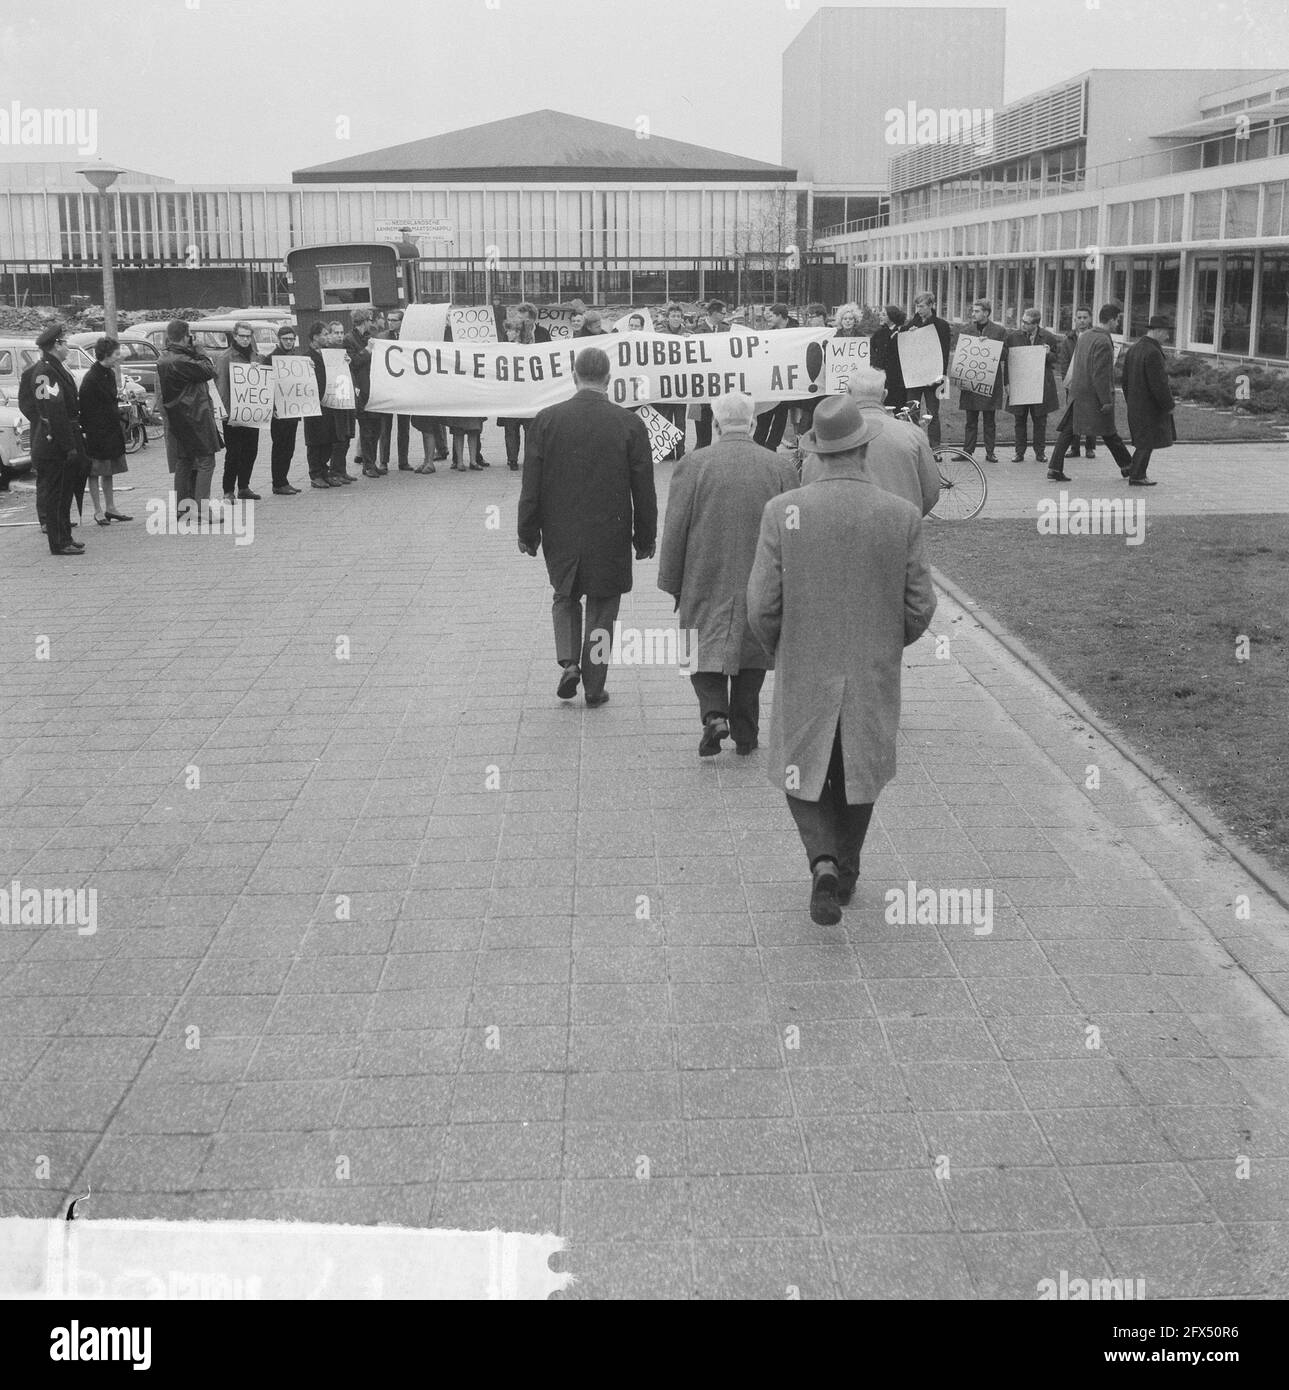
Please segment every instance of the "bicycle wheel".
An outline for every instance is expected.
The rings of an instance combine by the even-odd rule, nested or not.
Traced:
[[[967,520],[977,515],[984,507],[987,496],[987,479],[983,470],[970,455],[956,448],[940,448],[934,454],[941,477],[941,494],[936,504],[929,515],[943,521]]]
[[[129,426],[126,432],[126,454],[133,454],[142,448],[145,441],[144,427],[136,423]]]

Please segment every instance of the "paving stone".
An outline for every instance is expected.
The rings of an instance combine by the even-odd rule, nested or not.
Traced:
[[[686,1126],[676,1121],[599,1123],[570,1120],[563,1125],[564,1176],[571,1178],[633,1178],[645,1170],[642,1160],[647,1160],[649,1175],[655,1177],[681,1176],[691,1169],[686,1144]]]
[[[868,1300],[887,1299],[964,1299],[972,1297],[972,1284],[967,1264],[955,1238],[929,1235],[910,1235],[828,1240],[836,1264],[843,1298]]]

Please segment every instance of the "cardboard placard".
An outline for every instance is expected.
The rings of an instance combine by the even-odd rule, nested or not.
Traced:
[[[1044,380],[1048,348],[1044,345],[1011,347],[1008,356],[1008,400],[1010,405],[1041,405],[1044,397]]]
[[[572,323],[573,309],[562,305],[538,306],[537,326],[548,330],[551,340],[571,338],[573,333]]]
[[[260,428],[272,424],[273,412],[275,372],[270,364],[229,362],[229,423],[234,426]]]
[[[867,336],[832,338],[825,343],[825,391],[831,393],[843,393],[848,390],[850,378],[857,370],[871,368],[870,353],[871,341]]]
[[[277,419],[296,419],[319,416],[322,412],[313,361],[308,357],[283,355],[272,359],[275,372],[273,413]]]
[[[497,343],[496,316],[491,306],[452,306],[448,313],[448,322],[452,332],[452,342],[457,343]],[[403,330],[401,336],[412,337]]]
[[[963,333],[959,338],[950,366],[950,383],[961,390],[984,396],[992,395],[1000,366],[1004,344],[1001,340]]]
[[[345,349],[323,348],[321,352],[324,361],[326,386],[321,404],[329,409],[352,410],[356,408],[355,390],[350,369],[348,353]]]
[[[637,416],[645,423],[649,433],[652,457],[655,464],[661,463],[684,437],[681,431],[666,417],[651,406],[644,406],[636,411]]]
[[[939,335],[934,325],[928,325],[899,333],[895,339],[899,357],[902,377],[907,387],[915,388],[933,384],[944,375],[943,351]]]
[[[404,312],[399,331],[400,338],[410,341],[444,341],[451,305],[446,303],[410,304]]]

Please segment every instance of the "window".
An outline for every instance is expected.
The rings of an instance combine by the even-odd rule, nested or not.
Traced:
[[[1148,199],[1132,203],[1132,245],[1152,245],[1156,239],[1156,200]]]
[[[1144,333],[1151,313],[1152,275],[1153,262],[1151,257],[1138,257],[1133,260],[1130,293],[1130,298],[1126,305],[1127,313],[1123,329],[1125,336],[1136,336]]]
[[[1176,326],[1179,303],[1180,258],[1176,256],[1166,256],[1159,259],[1156,275],[1156,296],[1154,313],[1165,316]]]
[[[1157,238],[1160,243],[1181,241],[1184,199],[1181,194],[1159,199],[1159,215]]]
[[[1256,186],[1227,189],[1227,196],[1224,233],[1226,238],[1241,237],[1251,237],[1256,235],[1259,190]]]
[[[355,263],[351,264],[323,265],[319,267],[323,306],[330,307],[371,303],[370,264]]]
[[[1254,353],[1261,356],[1285,358],[1289,352],[1289,253],[1263,252],[1259,315]]]
[[[1192,236],[1196,240],[1216,239],[1220,233],[1221,190],[1212,190],[1193,194],[1193,215]]]
[[[1250,334],[1254,269],[1254,258],[1251,252],[1226,255],[1223,280],[1221,317],[1222,329],[1220,346],[1222,351],[1246,355],[1250,352]]]
[[[0,351],[0,374],[7,375],[13,374],[13,361],[12,354],[6,351]]]
[[[1289,225],[1285,220],[1286,214],[1286,191],[1289,185],[1282,183],[1266,185],[1262,223],[1262,235],[1267,236],[1279,236]]]
[[[1194,274],[1194,312],[1192,318],[1191,340],[1198,345],[1213,346],[1220,272],[1220,262],[1217,256],[1197,257]]]
[[[1129,218],[1130,204],[1122,203],[1111,205],[1110,210],[1108,240],[1108,244],[1114,246],[1123,246],[1129,244]]]

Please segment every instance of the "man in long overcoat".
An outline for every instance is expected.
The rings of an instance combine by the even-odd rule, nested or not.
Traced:
[[[1174,410],[1175,402],[1168,380],[1162,344],[1172,327],[1166,317],[1154,316],[1149,320],[1147,331],[1124,355],[1123,384],[1130,436],[1134,450],[1128,481],[1130,486],[1152,486],[1156,482],[1145,475],[1154,449],[1171,447],[1176,437]]]
[[[720,753],[722,740],[732,733],[737,753],[745,756],[758,746],[760,690],[774,659],[747,626],[747,588],[764,508],[769,499],[798,485],[795,469],[788,458],[752,442],[753,399],[743,394],[727,394],[714,399],[712,409],[719,440],[681,460],[672,478],[660,554],[658,586],[677,600],[681,630],[696,637],[697,651],[690,650],[690,677],[699,701],[703,732],[699,747],[700,757]]]
[[[605,690],[611,636],[622,594],[632,589],[632,546],[638,561],[652,557],[656,545],[657,507],[649,434],[641,419],[607,399],[611,365],[603,349],[588,346],[575,355],[575,396],[538,413],[527,433],[518,516],[518,549],[534,557],[541,546],[554,592],[552,608],[557,660],[563,671],[556,691],[560,699],[572,699],[581,680],[589,708],[604,704],[609,698]]]
[[[1066,453],[1076,436],[1102,436],[1124,478],[1129,475],[1132,459],[1117,431],[1115,416],[1114,343],[1111,335],[1119,330],[1122,319],[1122,308],[1109,302],[1099,310],[1099,325],[1079,335],[1070,366],[1070,399],[1058,427],[1058,434],[1047,477],[1057,481],[1071,481],[1062,471]]]
[[[1059,398],[1056,385],[1055,372],[1060,360],[1061,344],[1057,337],[1043,328],[1039,311],[1031,306],[1022,313],[1021,328],[1006,335],[1009,365],[1009,383],[1013,348],[1043,347],[1047,349],[1043,371],[1043,395],[1041,403],[1020,405],[1010,402],[1008,407],[1014,418],[1015,440],[1014,462],[1022,462],[1028,445],[1028,424],[1032,419],[1035,461],[1045,463],[1046,429],[1048,414],[1059,407]]]
[[[772,499],[766,506],[748,589],[748,624],[777,661],[767,765],[768,780],[786,794],[812,870],[811,917],[819,925],[837,922],[858,878],[860,853],[877,796],[895,774],[903,650],[925,632],[936,606],[917,506],[880,488],[861,471],[865,448],[882,428],[880,420],[864,416],[848,396],[822,400],[802,447],[823,457],[826,471],[817,481]]]
[[[966,414],[963,449],[973,456],[976,447],[979,415],[984,414],[983,432],[986,462],[998,462],[995,452],[996,436],[996,412],[1003,407],[1006,355],[1006,334],[1003,328],[991,320],[992,306],[989,301],[981,300],[973,303],[970,323],[963,328],[959,338],[978,337],[1003,342],[1004,348],[994,377],[992,390],[988,393],[965,390],[960,391],[959,407]]]
[[[31,456],[36,466],[38,516],[45,527],[51,555],[76,556],[86,548],[71,535],[70,505],[90,465],[79,421],[78,388],[64,363],[68,353],[65,325],[60,322],[46,327],[36,340],[42,356],[22,373],[19,389],[19,408],[31,424]]]

